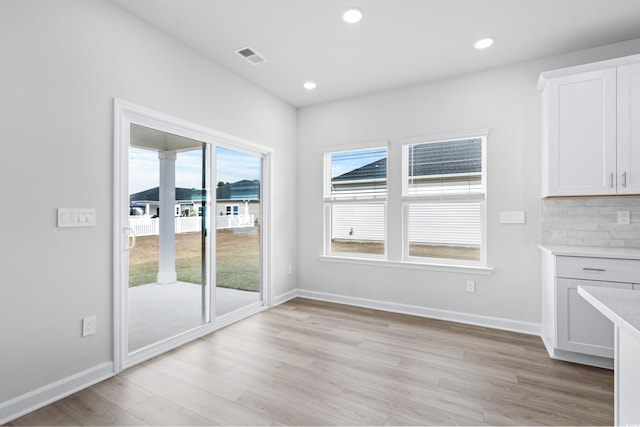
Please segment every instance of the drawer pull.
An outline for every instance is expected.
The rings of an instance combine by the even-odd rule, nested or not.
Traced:
[[[588,271],[592,271],[603,272],[607,271],[605,269],[595,268],[591,268],[583,267],[583,270]]]

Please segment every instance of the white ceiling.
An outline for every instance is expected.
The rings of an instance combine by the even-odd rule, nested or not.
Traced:
[[[640,37],[640,0],[111,0],[118,5],[267,91],[298,107],[364,94],[576,50],[599,46]],[[233,51],[248,46],[267,58],[268,62],[258,66],[251,65]],[[342,22],[341,13],[352,5],[360,8],[365,16],[359,24],[351,25]],[[482,37],[495,37],[495,45],[484,51],[476,51],[471,44]],[[316,81],[318,88],[308,92],[301,85],[308,80]]]

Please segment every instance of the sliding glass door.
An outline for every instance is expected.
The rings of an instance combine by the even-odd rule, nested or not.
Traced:
[[[265,305],[265,226],[268,222],[264,186],[268,152],[251,143],[125,103],[116,102],[115,226],[114,256],[115,372],[169,350],[263,309]]]
[[[262,160],[261,156],[219,147],[216,150],[216,174],[217,178],[216,205],[216,299],[216,315],[221,316],[261,301],[261,235],[260,231],[262,212],[261,202]]]
[[[200,326],[210,321],[209,298],[210,289],[209,240],[209,180],[210,172],[208,144],[132,124],[131,129],[131,145],[129,149],[129,214],[128,227],[135,240],[128,252],[128,351],[132,352],[152,345]]]

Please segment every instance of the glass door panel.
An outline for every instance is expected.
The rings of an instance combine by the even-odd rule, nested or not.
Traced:
[[[209,227],[208,207],[210,166],[209,144],[137,125],[131,124],[129,159],[129,232],[135,236],[135,244],[129,252],[128,273],[128,353],[148,347],[210,322],[209,238],[207,231]]]
[[[217,178],[216,201],[216,281],[215,299],[216,316],[220,316],[262,301],[261,231],[260,233],[262,210],[261,203],[262,157],[223,148],[216,147],[216,174]]]

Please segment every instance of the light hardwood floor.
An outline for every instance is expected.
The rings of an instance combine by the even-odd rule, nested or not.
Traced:
[[[117,376],[16,420],[8,425],[397,425],[611,425],[613,421],[613,375],[611,371],[552,360],[547,355],[539,337],[302,299],[297,299],[261,313],[124,372]]]

